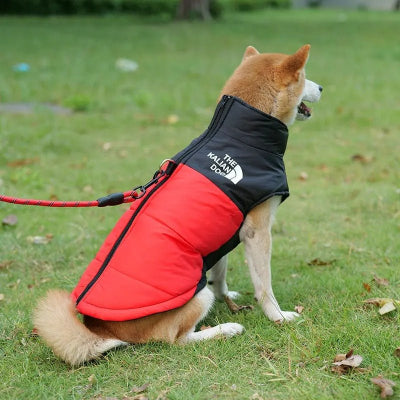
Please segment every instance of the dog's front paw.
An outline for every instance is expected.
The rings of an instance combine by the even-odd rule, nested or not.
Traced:
[[[286,321],[292,321],[299,317],[301,315],[296,312],[285,311],[281,311],[280,314],[280,318],[274,321],[280,323]]]
[[[212,290],[217,300],[221,301],[225,301],[225,297],[227,297],[232,300],[236,299],[240,297],[240,293],[235,291],[228,291],[228,288],[225,282],[222,286],[220,283],[214,282],[216,283],[210,282],[209,282],[211,290]]]
[[[240,293],[236,291],[228,291],[228,292],[226,296],[232,300],[234,300],[238,298],[239,296],[240,298]]]
[[[245,328],[241,325],[237,323],[224,323],[219,326],[221,331],[222,335],[226,337],[230,337],[243,333],[244,329]]]

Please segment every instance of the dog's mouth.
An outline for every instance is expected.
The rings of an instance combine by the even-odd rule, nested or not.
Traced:
[[[298,106],[297,107],[297,111],[296,120],[308,120],[312,115],[312,110],[303,101],[314,103],[319,101],[320,99],[323,88],[319,85],[314,82],[305,79],[305,85],[302,97]]]
[[[301,117],[307,118],[311,117],[312,111],[309,107],[308,108],[304,102],[302,102],[298,105],[297,112]]]

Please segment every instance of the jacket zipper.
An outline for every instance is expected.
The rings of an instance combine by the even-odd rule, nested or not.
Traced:
[[[131,226],[136,217],[153,193],[167,181],[169,176],[168,176],[159,183],[148,193],[147,197],[145,197],[132,216],[111,249],[102,265],[96,274],[81,293],[76,301],[76,306],[83,298],[97,281],[100,277],[106,268],[113,256]],[[208,131],[204,139],[191,148],[178,159],[174,160],[176,164],[188,160],[193,153],[205,145],[217,133],[218,129],[217,128],[225,110],[225,106],[232,96],[224,95],[214,116],[209,126]]]
[[[205,137],[201,140],[194,146],[187,151],[187,152],[183,154],[177,159],[174,161],[178,164],[182,162],[187,161],[191,156],[194,153],[201,148],[207,143],[214,137],[218,130],[217,128],[221,119],[224,114],[226,103],[233,97],[228,95],[224,95],[220,103],[218,108],[215,113],[214,117],[211,122],[208,128],[208,131]]]
[[[81,293],[76,301],[76,306],[80,302],[100,277],[104,271],[111,260],[114,254],[124,238],[136,217],[140,211],[154,192],[162,186],[168,179],[170,175],[168,175],[152,189],[143,200],[129,220],[125,227],[114,244],[107,256],[102,265],[96,274]]]

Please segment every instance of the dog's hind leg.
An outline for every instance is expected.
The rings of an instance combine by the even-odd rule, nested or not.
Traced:
[[[183,343],[187,343],[211,339],[219,337],[231,337],[240,334],[244,331],[244,327],[237,323],[224,323],[219,325],[196,332],[191,332],[184,338],[182,340]]]
[[[183,344],[198,341],[206,340],[221,336],[230,337],[242,333],[244,329],[242,325],[235,323],[226,323],[222,324],[206,329],[194,333],[195,325],[206,316],[209,310],[212,306],[214,298],[214,296],[212,292],[207,286],[196,295],[194,299],[198,305],[202,308],[202,311],[193,327],[184,335],[179,338],[179,342]]]
[[[248,215],[240,232],[241,240],[244,242],[246,255],[251,277],[255,290],[255,295],[265,314],[270,320],[275,321],[291,320],[299,316],[297,313],[284,311],[281,310],[272,290],[271,277],[271,269],[270,265],[271,259],[271,251],[272,241],[271,230],[276,210],[280,202],[280,197],[276,196],[255,207]]]

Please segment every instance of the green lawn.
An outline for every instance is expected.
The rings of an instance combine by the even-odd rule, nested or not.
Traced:
[[[0,226],[0,295],[0,385],[0,399],[79,399],[135,397],[133,388],[149,383],[145,394],[150,400],[161,399],[379,399],[379,390],[369,380],[380,373],[400,385],[400,360],[393,351],[400,346],[399,311],[380,316],[376,308],[363,306],[363,300],[372,297],[400,298],[400,45],[400,14],[309,10],[305,11],[274,11],[226,15],[223,20],[212,23],[170,23],[121,17],[85,18],[0,18],[0,102],[5,103],[20,102],[51,103],[83,110],[69,116],[55,115],[39,105],[34,113],[26,115],[0,114],[0,192],[11,196],[68,199],[94,199],[112,191],[123,191],[147,181],[162,160],[172,155],[203,131],[210,120],[220,88],[238,63],[246,46],[250,44],[265,52],[293,52],[304,43],[312,43],[307,75],[324,87],[323,100],[314,106],[313,120],[292,126],[286,157],[291,196],[280,208],[274,230],[273,287],[283,310],[304,305],[303,317],[295,323],[278,326],[266,319],[257,305],[252,312],[231,316],[223,304],[217,304],[205,321],[206,325],[232,321],[242,323],[247,330],[241,337],[182,346],[151,344],[114,350],[97,362],[73,369],[58,360],[39,338],[31,336],[31,312],[36,301],[50,288],[72,289],[97,248],[123,211],[123,207],[100,209],[47,209],[0,204],[0,219],[15,213],[19,219],[16,226]],[[241,245],[230,257],[229,286],[242,293],[241,303],[253,303],[252,288]],[[363,370],[340,376],[329,371],[334,356],[350,349],[363,356]],[[139,65],[137,72],[125,73],[115,69],[115,61],[121,57],[135,60]],[[34,245],[27,237],[53,235],[48,245]],[[20,62],[30,63],[30,72],[14,72],[12,66]],[[390,280],[388,286],[378,286],[373,275]],[[307,265],[316,258],[328,265]],[[392,398],[400,398],[398,386]],[[303,172],[307,174],[307,180],[298,179]]]

